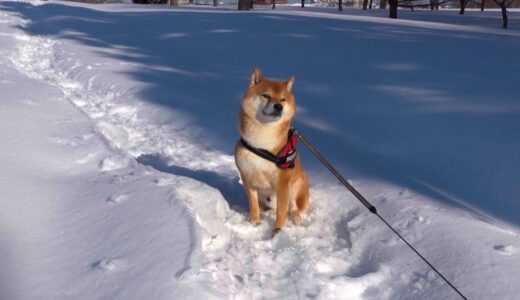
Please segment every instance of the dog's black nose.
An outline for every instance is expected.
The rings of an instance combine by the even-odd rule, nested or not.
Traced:
[[[275,111],[277,112],[281,112],[283,110],[283,106],[281,104],[277,103],[275,105],[274,103],[274,107],[273,105]]]

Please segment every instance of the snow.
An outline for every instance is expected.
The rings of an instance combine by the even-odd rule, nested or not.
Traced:
[[[518,92],[519,12],[510,13],[510,30],[501,30],[500,13],[470,11],[462,18],[454,11],[399,11],[402,20],[385,19],[386,12],[345,9],[344,14],[328,9],[279,6],[277,10],[257,9],[251,12],[236,12],[231,8],[143,6],[126,4],[94,5],[60,2],[4,2],[0,3],[1,72],[0,147],[0,299],[14,299],[396,299],[457,299],[457,295],[399,240],[332,178],[305,149],[299,150],[311,181],[311,208],[301,227],[290,224],[272,239],[273,213],[263,212],[261,225],[254,227],[247,222],[247,202],[232,158],[238,109],[251,67],[260,66],[266,76],[283,79],[296,74],[295,94],[299,105],[295,126],[377,207],[381,214],[470,299],[513,299],[520,290],[520,254],[518,193],[520,133]]]

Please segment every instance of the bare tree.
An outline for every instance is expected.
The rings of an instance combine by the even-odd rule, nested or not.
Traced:
[[[343,10],[342,5],[342,0],[339,0],[338,5],[339,3],[338,8],[338,10],[341,11]]]
[[[439,10],[440,3],[439,5],[439,0],[430,0],[430,5],[429,3],[430,9],[431,10]]]
[[[271,0],[272,8],[273,9],[275,9],[276,4],[276,0]]]
[[[501,9],[503,20],[503,28],[506,29],[507,29],[508,25],[507,6],[508,7],[516,0],[493,0]]]
[[[380,9],[386,9],[387,5],[387,0],[380,0]]]
[[[367,10],[368,6],[368,0],[363,0],[363,8],[361,9],[366,10]]]
[[[373,0],[370,0],[369,3],[369,9],[372,9],[373,4]]]
[[[459,0],[460,4],[460,8],[459,15],[464,15],[465,9],[466,6],[469,0]]]
[[[430,7],[431,10],[439,10],[440,5],[451,1],[453,0],[430,0],[428,4],[421,1],[417,0],[387,0],[390,7],[390,13],[389,18],[393,18],[397,19],[397,7],[406,8],[410,8],[413,12],[415,8],[425,8]],[[517,1],[515,0],[500,0],[503,1]],[[468,1],[470,0],[465,0]]]
[[[218,0],[213,0],[213,6],[216,7],[218,6]]]
[[[238,0],[238,10],[251,10],[249,9],[253,8],[253,0]]]
[[[414,12],[414,6],[412,2],[414,0],[405,0],[406,6],[410,8],[412,12],[413,10]]]
[[[485,11],[484,10],[485,2],[485,0],[481,0],[481,12]]]
[[[301,0],[301,8],[304,8],[305,6],[305,0]]]
[[[397,12],[398,4],[398,0],[388,0],[389,7],[389,18],[396,19],[397,19]]]

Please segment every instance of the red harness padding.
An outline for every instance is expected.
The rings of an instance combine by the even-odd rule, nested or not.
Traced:
[[[271,152],[265,149],[257,148],[253,147],[242,138],[240,140],[243,146],[252,152],[259,156],[276,164],[277,167],[284,170],[290,168],[294,168],[295,162],[297,155],[297,148],[296,150],[297,142],[297,137],[293,133],[292,129],[290,129],[288,135],[288,139],[286,144],[283,149],[279,151],[277,155],[272,154]]]
[[[276,156],[278,157],[279,161],[277,165],[280,169],[294,168],[294,162],[296,158],[297,154],[297,148],[296,150],[297,142],[297,137],[294,135],[292,130],[289,130],[288,139],[288,140],[285,146]]]

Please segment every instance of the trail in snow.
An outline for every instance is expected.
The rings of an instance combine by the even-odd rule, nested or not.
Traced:
[[[234,163],[231,157],[218,153],[209,151],[201,151],[200,146],[196,144],[185,136],[195,134],[186,130],[187,122],[182,122],[159,124],[151,124],[138,114],[141,104],[133,99],[132,95],[127,91],[118,89],[115,84],[102,84],[93,74],[85,83],[72,77],[76,69],[82,66],[80,62],[72,59],[68,53],[56,49],[59,42],[49,39],[33,37],[23,34],[19,34],[14,37],[23,44],[18,53],[12,57],[13,62],[30,77],[44,81],[62,90],[66,99],[72,103],[88,116],[95,121],[98,129],[114,147],[125,150],[135,158],[143,154],[156,154],[169,159],[168,163],[180,165],[194,169],[200,169],[209,168],[223,173],[230,170],[230,166]],[[177,119],[182,119],[182,115],[173,115]],[[92,66],[87,66],[87,70],[92,70]]]
[[[274,216],[269,212],[263,213],[261,225],[253,227],[247,222],[245,208],[226,201],[216,189],[210,189],[203,183],[179,175],[156,179],[157,187],[171,187],[173,198],[182,200],[189,209],[197,223],[203,257],[175,275],[178,280],[177,288],[197,299],[209,297],[243,299],[252,298],[385,299],[457,299],[456,295],[430,270],[411,254],[397,239],[366,212],[338,185],[325,181],[315,180],[311,190],[311,208],[301,227],[290,225],[271,240],[271,228]],[[71,58],[67,42],[20,33],[17,37],[19,50],[11,57],[14,64],[26,75],[50,84],[60,89],[68,100],[96,123],[97,129],[113,146],[141,161],[173,173],[193,175],[195,171],[207,171],[199,175],[206,178],[216,173],[233,187],[238,179],[232,156],[205,148],[190,136],[189,119],[176,122],[157,121],[158,109],[140,101],[133,91],[117,85],[96,74],[91,65],[84,65],[80,58]],[[474,251],[470,242],[453,246],[449,240],[463,240],[465,234],[478,228],[482,230],[480,237],[490,243],[488,253],[502,257],[515,255],[519,243],[516,233],[502,230],[492,225],[471,219],[430,203],[401,188],[380,183],[365,182],[370,197],[400,231],[426,253],[449,278],[454,278],[455,283],[470,282],[460,289],[469,296],[493,295],[494,290],[480,291],[474,281],[464,281],[465,272],[482,272],[481,267],[473,265],[474,258],[463,256]],[[100,166],[102,170],[111,170],[120,164],[124,156],[103,160]],[[110,270],[118,267],[118,260],[100,260],[93,265],[101,270]],[[128,200],[123,193],[105,198],[108,205],[117,205]],[[212,285],[211,295],[193,294],[189,287],[195,285],[206,287]],[[497,243],[504,238],[514,240],[513,245]],[[460,232],[451,231],[459,223],[465,225]],[[169,112],[175,117],[183,118],[179,112]],[[370,185],[379,184],[380,193]],[[115,64],[118,60],[114,59],[105,64]],[[428,235],[434,235],[437,240],[431,241]],[[438,232],[447,232],[442,237]],[[452,265],[455,260],[461,265]]]

